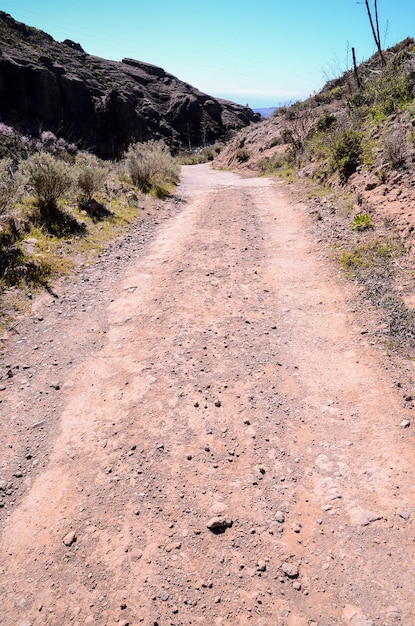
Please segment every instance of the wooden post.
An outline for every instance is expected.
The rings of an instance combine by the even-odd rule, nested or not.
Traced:
[[[357,85],[358,91],[362,90],[361,89],[361,85],[360,78],[358,73],[358,69],[356,61],[355,49],[353,46],[352,49],[353,63],[354,69],[354,73]]]

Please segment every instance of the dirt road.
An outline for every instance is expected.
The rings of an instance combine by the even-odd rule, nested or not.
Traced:
[[[33,319],[8,343],[1,384],[2,446],[0,485],[4,526],[1,542],[1,625],[144,625],[390,626],[415,624],[413,434],[401,422],[412,417],[390,377],[386,357],[362,335],[346,289],[308,232],[308,219],[279,184],[263,179],[246,179],[202,165],[184,168],[180,208],[156,223],[147,243],[138,245],[134,233],[120,250],[83,272],[77,284],[62,283],[55,292],[34,303]]]

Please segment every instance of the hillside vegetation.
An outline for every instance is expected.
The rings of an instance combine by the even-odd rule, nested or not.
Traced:
[[[123,232],[148,208],[172,194],[179,179],[180,164],[162,141],[131,144],[120,161],[104,161],[87,152],[77,150],[75,146],[57,138],[49,131],[42,133],[39,139],[23,136],[10,127],[0,124],[0,252],[0,328],[27,304],[33,290],[42,286],[49,286],[54,279],[69,272],[80,263],[90,263],[112,239]]]
[[[219,162],[234,166],[242,165],[254,170],[271,173],[291,166],[298,171],[307,167],[303,174],[324,183],[345,184],[358,169],[373,173],[383,182],[396,170],[405,168],[413,162],[415,138],[414,122],[415,118],[415,40],[408,39],[383,54],[388,64],[384,68],[379,65],[377,54],[358,68],[359,86],[353,72],[349,71],[339,78],[328,82],[320,92],[302,102],[276,109],[271,119],[256,127],[240,132],[220,158]]]
[[[307,203],[321,241],[325,242],[344,268],[346,275],[364,286],[372,304],[382,312],[384,326],[393,338],[392,344],[415,346],[413,257],[415,246],[415,39],[407,39],[383,53],[386,64],[382,65],[377,54],[359,66],[357,76],[352,70],[327,83],[322,90],[305,101],[277,109],[272,118],[252,128],[241,131],[215,161],[217,167],[232,167],[249,174],[278,176],[290,182],[292,187]]]

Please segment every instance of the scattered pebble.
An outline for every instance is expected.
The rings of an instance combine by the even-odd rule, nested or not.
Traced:
[[[410,425],[410,421],[406,419],[405,419],[401,421],[400,426],[403,428],[408,428]]]
[[[280,523],[284,523],[285,521],[285,517],[284,512],[278,510],[275,516],[276,521]]]

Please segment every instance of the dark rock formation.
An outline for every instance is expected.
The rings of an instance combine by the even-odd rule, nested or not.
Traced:
[[[156,66],[131,59],[125,59],[121,62],[110,61],[86,54],[80,45],[68,39],[59,44],[48,34],[20,23],[4,12],[0,12],[0,121],[35,136],[41,131],[48,130],[103,157],[113,158],[119,156],[131,142],[162,138],[174,149],[202,146],[227,137],[230,132],[259,121],[260,117],[247,107],[210,97]]]

